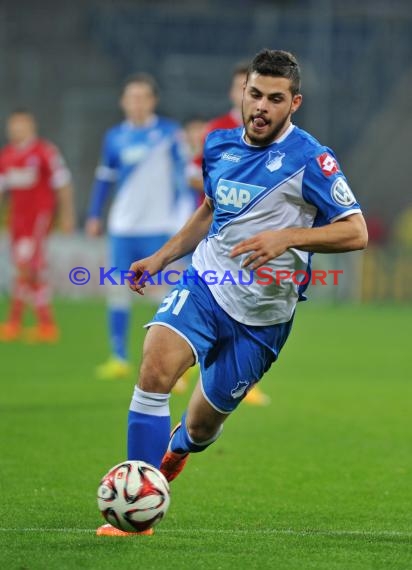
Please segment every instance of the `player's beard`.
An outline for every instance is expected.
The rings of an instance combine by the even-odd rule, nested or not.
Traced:
[[[258,146],[266,146],[274,142],[279,135],[281,133],[290,117],[290,110],[279,120],[274,124],[271,120],[268,124],[272,127],[266,135],[260,135],[254,131],[252,126],[254,117],[252,114],[247,119],[243,108],[242,107],[242,113],[243,121],[245,128],[246,134],[251,144]]]

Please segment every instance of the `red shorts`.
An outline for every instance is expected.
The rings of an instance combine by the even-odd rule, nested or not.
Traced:
[[[11,234],[12,261],[18,267],[23,268],[29,268],[32,270],[38,270],[46,267],[46,246],[47,238],[51,228],[53,216],[53,212],[49,211],[38,212],[38,214],[26,223],[20,223],[18,227],[11,227]]]

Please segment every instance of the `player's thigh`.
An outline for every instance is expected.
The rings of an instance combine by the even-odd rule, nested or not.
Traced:
[[[195,357],[192,349],[185,339],[170,328],[160,325],[154,325],[150,326],[145,339],[143,349],[143,355],[139,378],[139,387],[143,390],[150,392],[165,393],[169,393],[178,379],[188,368],[194,364]]]
[[[13,226],[11,230],[11,247],[12,261],[17,270],[18,277],[26,279],[30,281],[36,281],[41,271],[43,273],[47,266],[47,257],[46,252],[48,236],[50,232],[52,221],[52,212],[46,211],[41,211],[36,214],[20,218],[17,225]]]
[[[38,239],[32,236],[22,236],[12,241],[12,257],[13,263],[16,268],[17,276],[26,280],[35,282],[43,274],[47,266],[46,245],[46,237]]]
[[[154,369],[161,367],[156,373],[165,376],[165,371],[175,376],[170,380],[174,383],[183,372],[208,353],[210,347],[215,345],[217,331],[214,315],[216,304],[205,284],[197,280],[194,270],[188,269],[187,278],[181,280],[163,300],[154,316],[146,326],[151,327],[146,339],[144,355],[144,368],[145,378],[149,378],[151,373],[148,363],[153,362]],[[176,348],[183,347],[181,352]]]
[[[206,358],[201,360],[202,388],[205,399],[220,413],[230,413],[236,408],[256,382],[258,382],[276,359],[288,336],[292,322],[264,327],[248,327],[235,321],[221,311],[219,318],[219,336],[215,346],[209,353]]]
[[[35,245],[34,254],[31,263],[34,272],[43,272],[47,266],[47,244],[49,235],[52,227],[53,217],[53,211],[41,211],[36,218],[32,236],[34,240],[34,247]]]
[[[193,268],[188,268],[178,284],[164,297],[151,321],[147,326],[158,324],[170,329],[180,335],[191,348],[196,362],[201,358],[206,356],[210,348],[216,345],[217,330],[215,312],[218,307],[206,285],[199,279]]]
[[[13,263],[17,269],[19,276],[28,273],[35,253],[36,247],[35,241],[33,237],[25,235],[18,236],[14,236],[11,245],[12,259]]]

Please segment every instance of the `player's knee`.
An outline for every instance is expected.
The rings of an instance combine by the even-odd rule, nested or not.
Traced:
[[[170,375],[170,372],[167,368],[167,364],[163,362],[162,357],[154,358],[150,356],[143,357],[139,375],[138,387],[142,390],[147,392],[162,393],[169,393],[174,383],[174,377]]]
[[[212,443],[217,438],[220,433],[222,425],[216,426],[215,424],[206,422],[192,422],[187,424],[187,431],[191,440],[196,443],[201,444],[208,442]]]

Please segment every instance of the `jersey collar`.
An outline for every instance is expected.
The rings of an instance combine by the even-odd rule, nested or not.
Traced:
[[[130,120],[126,120],[125,119],[124,124],[126,127],[135,129],[138,128],[150,128],[157,124],[158,120],[158,116],[156,114],[152,114],[144,123],[137,125]]]
[[[258,145],[253,145],[249,143],[245,140],[245,129],[242,130],[242,142],[247,146],[253,148],[266,148],[272,145],[281,143],[282,142],[289,136],[296,126],[292,123],[291,123],[284,133],[278,138],[276,140],[269,144],[264,147],[262,147]]]

